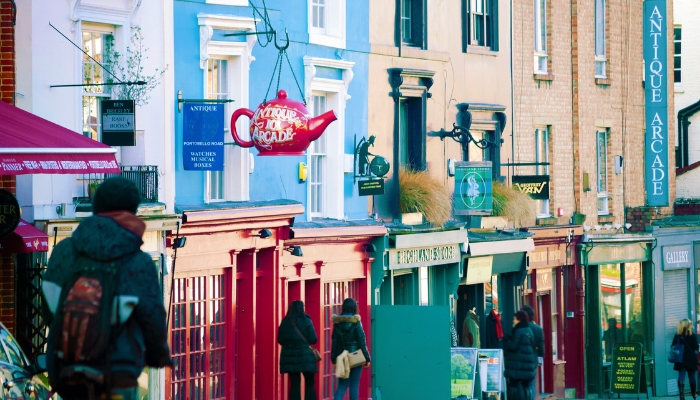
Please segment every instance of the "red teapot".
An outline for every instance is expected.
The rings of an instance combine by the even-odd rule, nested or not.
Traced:
[[[261,156],[296,155],[303,155],[310,143],[320,137],[331,122],[338,119],[332,110],[316,117],[311,118],[305,105],[297,101],[287,99],[287,93],[283,90],[279,90],[276,98],[260,105],[255,112],[246,108],[235,110],[231,118],[231,132],[234,140],[240,147],[249,148],[255,146]],[[236,128],[236,121],[242,114],[250,118],[250,130],[251,140],[244,140],[239,137]]]

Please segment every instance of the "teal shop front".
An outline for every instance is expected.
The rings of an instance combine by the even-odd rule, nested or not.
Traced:
[[[374,399],[432,398],[439,399],[450,399],[450,325],[453,300],[462,275],[462,255],[468,248],[468,230],[456,225],[444,230],[431,229],[406,231],[387,226],[389,235],[374,240],[376,261],[372,265],[372,314],[373,370],[372,395]],[[444,386],[435,383],[444,381]]]
[[[700,268],[700,218],[696,216],[676,216],[659,221],[655,221],[649,229],[654,239],[652,258],[654,269],[655,286],[654,309],[656,310],[654,318],[654,356],[657,367],[655,371],[655,380],[659,383],[656,389],[656,396],[665,396],[678,395],[679,389],[677,384],[678,372],[673,370],[673,365],[667,362],[666,357],[680,320],[686,318],[694,322],[694,333],[700,333]],[[690,388],[687,382],[684,388]]]
[[[655,361],[653,356],[655,291],[654,269],[651,256],[653,238],[651,234],[606,234],[596,235],[584,234],[579,246],[585,289],[585,337],[586,395],[599,397],[610,394],[612,348],[615,343],[628,342],[641,343],[643,347],[643,366],[647,387],[652,389],[652,394],[657,390],[654,380]]]

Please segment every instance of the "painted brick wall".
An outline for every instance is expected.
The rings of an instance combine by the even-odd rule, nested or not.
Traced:
[[[613,0],[606,1],[606,54],[607,60],[606,79],[595,79],[595,1],[575,0],[571,2],[548,2],[547,51],[549,58],[549,75],[534,75],[534,20],[531,0],[515,0],[513,16],[514,90],[515,162],[534,162],[534,128],[545,125],[551,127],[550,158],[551,191],[550,212],[555,216],[557,208],[563,208],[565,215],[558,221],[565,224],[574,211],[587,215],[586,225],[597,225],[596,130],[601,129],[609,131],[608,172],[609,209],[616,223],[625,223],[625,207],[644,206],[644,90],[642,86],[642,3]],[[673,171],[675,122],[671,96],[669,102],[669,119],[670,203],[675,197],[675,175]],[[614,158],[617,154],[624,157],[624,174],[614,174]],[[515,167],[515,174],[534,174],[534,167]],[[584,174],[588,174],[590,191],[585,191],[583,185]],[[672,49],[673,26],[669,26],[669,49]],[[672,74],[669,74],[669,88],[673,87]],[[672,51],[669,55],[669,65],[673,66]],[[661,211],[665,215],[671,211],[668,207]],[[672,5],[668,4],[670,16],[673,12]]]
[[[14,24],[14,10],[13,3],[9,0],[0,0],[0,100],[14,105],[15,77]],[[0,255],[0,320],[11,332],[15,333],[15,281],[13,255]],[[0,188],[16,193],[16,182],[14,176],[0,176]]]

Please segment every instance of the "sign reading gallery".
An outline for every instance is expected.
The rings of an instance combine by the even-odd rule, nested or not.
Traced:
[[[668,44],[666,0],[645,0],[644,5],[643,52],[645,65],[645,180],[646,202],[648,206],[667,206],[669,201],[668,184],[668,145],[668,107],[667,103],[668,93],[668,70],[667,51]]]

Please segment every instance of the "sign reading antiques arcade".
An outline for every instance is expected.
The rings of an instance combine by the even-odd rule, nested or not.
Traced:
[[[515,175],[512,177],[513,187],[517,190],[529,194],[532,199],[539,200],[549,200],[549,189],[550,175]]]
[[[492,191],[492,164],[489,160],[485,162],[461,162],[455,163],[455,188],[453,197],[454,215],[491,215],[493,206]]]
[[[668,155],[669,141],[668,118],[668,83],[669,77],[667,55],[668,45],[666,0],[645,0],[643,18],[643,53],[645,64],[645,179],[646,200],[647,206],[665,206],[669,205],[668,180],[668,167],[669,159]]]
[[[183,119],[183,164],[185,170],[199,170],[222,171],[224,158],[224,104],[185,103]]]

